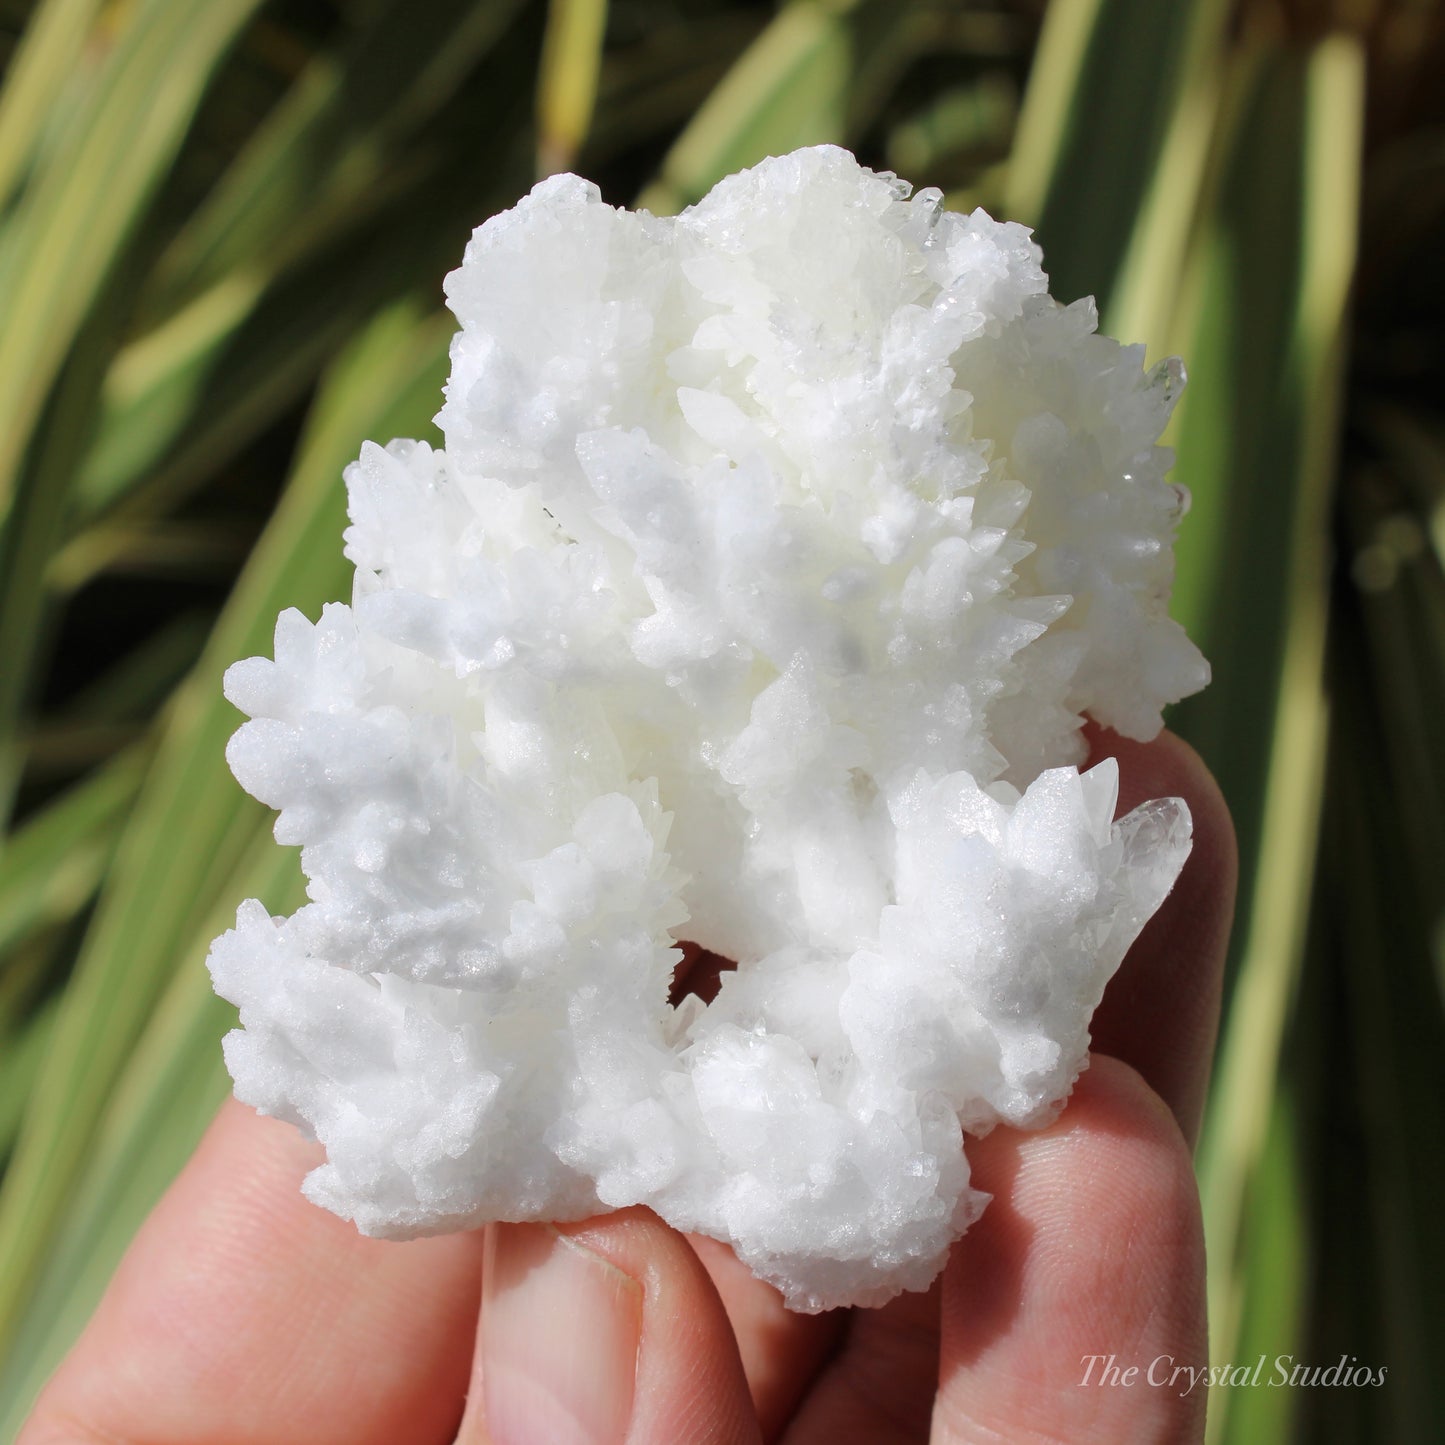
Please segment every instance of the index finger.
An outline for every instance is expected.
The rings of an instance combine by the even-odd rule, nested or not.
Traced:
[[[1218,1024],[1221,985],[1236,893],[1237,853],[1230,813],[1214,778],[1191,746],[1167,730],[1147,745],[1090,724],[1090,767],[1108,756],[1118,759],[1120,775],[1119,815],[1154,797],[1181,796],[1193,817],[1193,849],[1172,892],[1144,928],[1107,987],[1091,1026],[1092,1049],[1129,1063],[1169,1105],[1191,1147],[1197,1138]]]

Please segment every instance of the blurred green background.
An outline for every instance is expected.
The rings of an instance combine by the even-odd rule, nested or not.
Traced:
[[[1036,226],[1057,296],[1097,295],[1107,331],[1186,358],[1192,380],[1172,431],[1195,503],[1181,543],[1175,610],[1214,661],[1215,684],[1172,717],[1217,771],[1240,826],[1244,879],[1218,1065],[1199,1166],[1209,1238],[1213,1357],[1388,1366],[1383,1389],[1215,1390],[1213,1441],[1444,1441],[1445,900],[1445,5],[1420,0],[382,0],[47,0],[0,4],[0,1156],[0,1435],[6,1440],[95,1301],[132,1231],[192,1147],[227,1086],[218,1045],[231,1011],[211,995],[201,960],[246,895],[288,912],[302,898],[295,854],[270,842],[270,815],[233,784],[221,751],[238,718],[219,693],[224,665],[268,648],[277,609],[348,596],[340,470],[367,437],[431,436],[451,327],[439,290],[471,227],[554,168],[582,169],[616,202],[676,210],[736,168],[806,142],[844,141],[869,163]]]

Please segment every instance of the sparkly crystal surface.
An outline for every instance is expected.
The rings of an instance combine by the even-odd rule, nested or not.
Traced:
[[[569,1218],[643,1202],[676,1226],[724,1239],[799,1310],[878,1301],[926,1285],[987,1198],[970,1188],[964,1133],[1048,1122],[1085,1064],[1090,1016],[1127,947],[1168,891],[1190,847],[1183,802],[1158,800],[1115,822],[1115,764],[1080,773],[1084,713],[1137,739],[1158,731],[1161,706],[1205,684],[1205,662],[1167,612],[1180,499],[1159,440],[1182,376],[1097,333],[1093,304],[1052,301],[1038,250],[1023,227],[939,210],[939,199],[819,146],[731,177],[677,219],[611,209],[585,180],[556,176],[476,231],[446,293],[460,322],[440,423],[447,445],[367,445],[348,473],[353,603],[278,619],[274,655],[231,667],[226,695],[249,716],[227,752],[242,786],[279,811],[277,841],[301,847],[311,902],[284,920],[249,902],[209,958],[217,990],[241,1009],[225,1051],[239,1097],[321,1139],[327,1155],[305,1192],[371,1234],[401,1237],[500,1220]],[[713,1003],[668,1001],[683,938],[736,962]]]

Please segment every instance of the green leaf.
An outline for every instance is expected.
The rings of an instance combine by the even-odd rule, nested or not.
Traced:
[[[1352,273],[1363,116],[1363,57],[1356,42],[1336,36],[1304,54],[1275,50],[1260,57],[1215,211],[1201,240],[1195,377],[1180,420],[1180,477],[1195,488],[1198,508],[1222,508],[1230,547],[1214,557],[1213,590],[1184,590],[1184,612],[1216,664],[1216,684],[1177,712],[1177,726],[1201,748],[1234,807],[1241,842],[1242,880],[1238,961],[1199,1161],[1210,1260],[1210,1315],[1214,1358],[1234,1359],[1256,1259],[1247,1254],[1246,1211],[1264,1156],[1282,1046],[1304,948],[1314,870],[1327,717],[1323,675],[1327,604],[1329,506],[1334,479],[1345,310]],[[1245,1397],[1222,1396],[1210,1422],[1211,1439],[1233,1438],[1229,1418]]]
[[[1298,1138],[1299,1128],[1291,1092],[1284,1086],[1260,1106],[1268,1111],[1268,1126],[1252,1182],[1250,1205],[1243,1222],[1241,1252],[1251,1262],[1243,1293],[1237,1348],[1231,1356],[1212,1355],[1212,1364],[1248,1368],[1250,1384],[1224,1385],[1210,1391],[1210,1413],[1229,1420],[1229,1438],[1238,1441],[1286,1441],[1292,1438],[1301,1390],[1276,1386],[1276,1360],[1304,1360],[1303,1311],[1309,1239]]]
[[[931,175],[940,164],[955,156],[1002,149],[1011,135],[1015,119],[1016,94],[1005,78],[994,71],[987,71],[977,80],[942,91],[928,106],[891,130],[888,143],[888,163],[898,174],[911,178]]]
[[[287,407],[299,401],[322,367],[377,303],[434,280],[450,259],[465,230],[513,190],[504,165],[494,165],[480,197],[474,148],[464,132],[453,151],[412,150],[407,143],[415,128],[434,121],[483,59],[500,73],[484,89],[484,103],[463,105],[470,127],[501,132],[528,85],[517,73],[519,0],[452,0],[419,8],[405,0],[391,0],[347,45],[314,58],[160,258],[136,305],[149,324],[116,358],[106,382],[101,430],[75,481],[74,526],[87,527],[119,505],[128,510],[120,531],[102,525],[72,537],[50,572],[51,586],[69,592],[105,567],[133,533],[131,524],[174,506]]]
[[[26,458],[16,505],[0,519],[0,656],[6,659],[0,674],[0,826],[8,817],[23,757],[21,729],[35,692],[32,673],[38,659],[44,658],[52,617],[45,577],[51,558],[63,535],[70,481],[95,428],[105,364],[121,324],[131,266],[121,264],[79,333],[77,345],[52,393],[31,452]]]
[[[843,140],[854,54],[849,19],[859,0],[792,0],[744,53],[708,97],[665,158],[659,178],[638,201],[656,214],[671,213],[701,198],[719,179],[773,154],[781,154],[800,146]]]
[[[1010,167],[1005,206],[1008,216],[1034,225],[1047,260],[1052,292],[1065,301],[1092,294],[1106,312],[1138,217],[1154,180],[1171,180],[1160,167],[1161,153],[1184,81],[1182,70],[1195,28],[1216,5],[1195,1],[1161,4],[1156,0],[1057,0],[1048,9],[1030,77]]]
[[[524,0],[383,0],[340,46],[314,57],[161,256],[140,308],[154,322],[125,365],[146,375],[165,375],[216,331],[226,334],[274,278],[330,245],[336,236],[374,215],[397,194],[400,175],[414,173],[416,162],[405,143],[449,102],[476,66],[491,54],[524,5]]]
[[[1341,1400],[1303,1402],[1309,1439],[1384,1439],[1428,1445],[1445,1433],[1445,1402],[1438,1387],[1438,1361],[1445,1348],[1445,1321],[1438,1307],[1438,1281],[1445,1270],[1445,1243],[1437,1226],[1439,1200],[1445,1196],[1445,1122],[1437,1103],[1445,1093],[1445,1015],[1431,942],[1441,911],[1438,850],[1417,857],[1416,848],[1435,844],[1415,829],[1423,823],[1436,827],[1443,804],[1437,698],[1445,689],[1445,577],[1433,555],[1421,548],[1389,579],[1376,569],[1355,567],[1356,584],[1339,589],[1332,666],[1336,712],[1326,809],[1315,978],[1308,1078],[1319,1097],[1313,1204],[1315,1251],[1309,1357],[1334,1361],[1343,1352],[1389,1372],[1385,1388],[1344,1392]],[[1356,476],[1351,489],[1347,536],[1368,548],[1391,492]],[[1411,715],[1422,701],[1428,709],[1424,720]],[[1348,1188],[1339,1183],[1347,1159]]]
[[[40,138],[57,117],[59,99],[78,68],[97,13],[101,10],[101,0],[47,0],[34,8],[18,46],[9,63],[0,93],[0,214],[25,176]]]
[[[94,896],[112,856],[118,830],[139,789],[149,756],[139,747],[116,757],[31,817],[10,839],[0,859],[0,958],[7,955],[45,929],[73,919]]]
[[[222,749],[236,717],[220,695],[221,672],[236,658],[268,650],[275,617],[287,605],[312,611],[345,592],[349,571],[339,553],[345,503],[337,474],[372,426],[388,434],[422,427],[445,374],[449,322],[402,303],[381,314],[335,366],[317,399],[284,497],[229,599],[202,660],[169,709],[156,762],[143,787],[80,954],[11,1164],[0,1189],[0,1342],[16,1339],[32,1286],[52,1243],[60,1209],[84,1169],[99,1119],[153,1006],[179,965],[179,953],[229,887],[237,866],[268,819],[264,809],[243,796],[225,768]]]
[[[213,69],[259,0],[211,0],[200,6],[185,0],[152,0],[136,7],[114,50],[48,152],[43,170],[34,176],[23,207],[10,213],[0,237],[0,519],[11,508],[18,466],[49,391],[92,302],[152,194],[178,150]]]
[[[1161,102],[1168,116],[1157,160],[1147,177],[1104,318],[1106,331],[1129,341],[1145,341],[1154,360],[1171,345],[1170,329],[1179,303],[1178,287],[1198,221],[1209,209],[1223,169],[1224,156],[1236,130],[1235,117],[1225,112],[1226,101],[1248,93],[1249,51],[1238,57],[1233,84],[1228,84],[1229,28],[1234,9],[1227,0],[1200,0],[1187,9],[1187,25],[1179,41],[1182,51],[1175,88]]]
[[[59,1003],[59,996],[52,995],[22,1023],[6,1031],[0,1042],[0,1159],[8,1155],[20,1126],[24,1108],[52,1036]]]
[[[607,0],[549,0],[548,17],[538,79],[537,107],[538,129],[538,175],[545,176],[571,167],[589,131],[595,104],[607,14]]]

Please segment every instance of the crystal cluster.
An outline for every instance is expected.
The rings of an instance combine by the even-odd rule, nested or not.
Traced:
[[[1168,891],[1189,849],[1190,819],[1180,799],[1150,802],[1116,823],[1113,763],[1080,774],[1082,714],[1139,739],[1158,731],[1161,706],[1204,685],[1207,665],[1166,611],[1183,493],[1164,479],[1171,455],[1157,444],[1182,376],[1097,333],[1093,304],[1057,305],[1025,228],[940,210],[939,199],[823,146],[763,162],[674,219],[609,208],[587,181],[559,175],[477,230],[445,291],[460,322],[440,424],[447,444],[368,445],[347,473],[354,602],[278,619],[274,658],[231,667],[226,695],[249,716],[227,752],[241,785],[278,811],[277,841],[301,847],[311,902],[286,919],[248,902],[210,954],[216,989],[241,1009],[225,1051],[239,1097],[314,1134],[327,1151],[304,1191],[371,1234],[400,1237],[506,1219],[562,1219],[643,1202],[677,1227],[721,1238],[800,1310],[872,1302],[927,1285],[987,1197],[970,1188],[963,1134],[1052,1119],[1086,1060],[1090,1015],[1129,944]],[[737,962],[712,1004],[668,998],[683,939]]]

